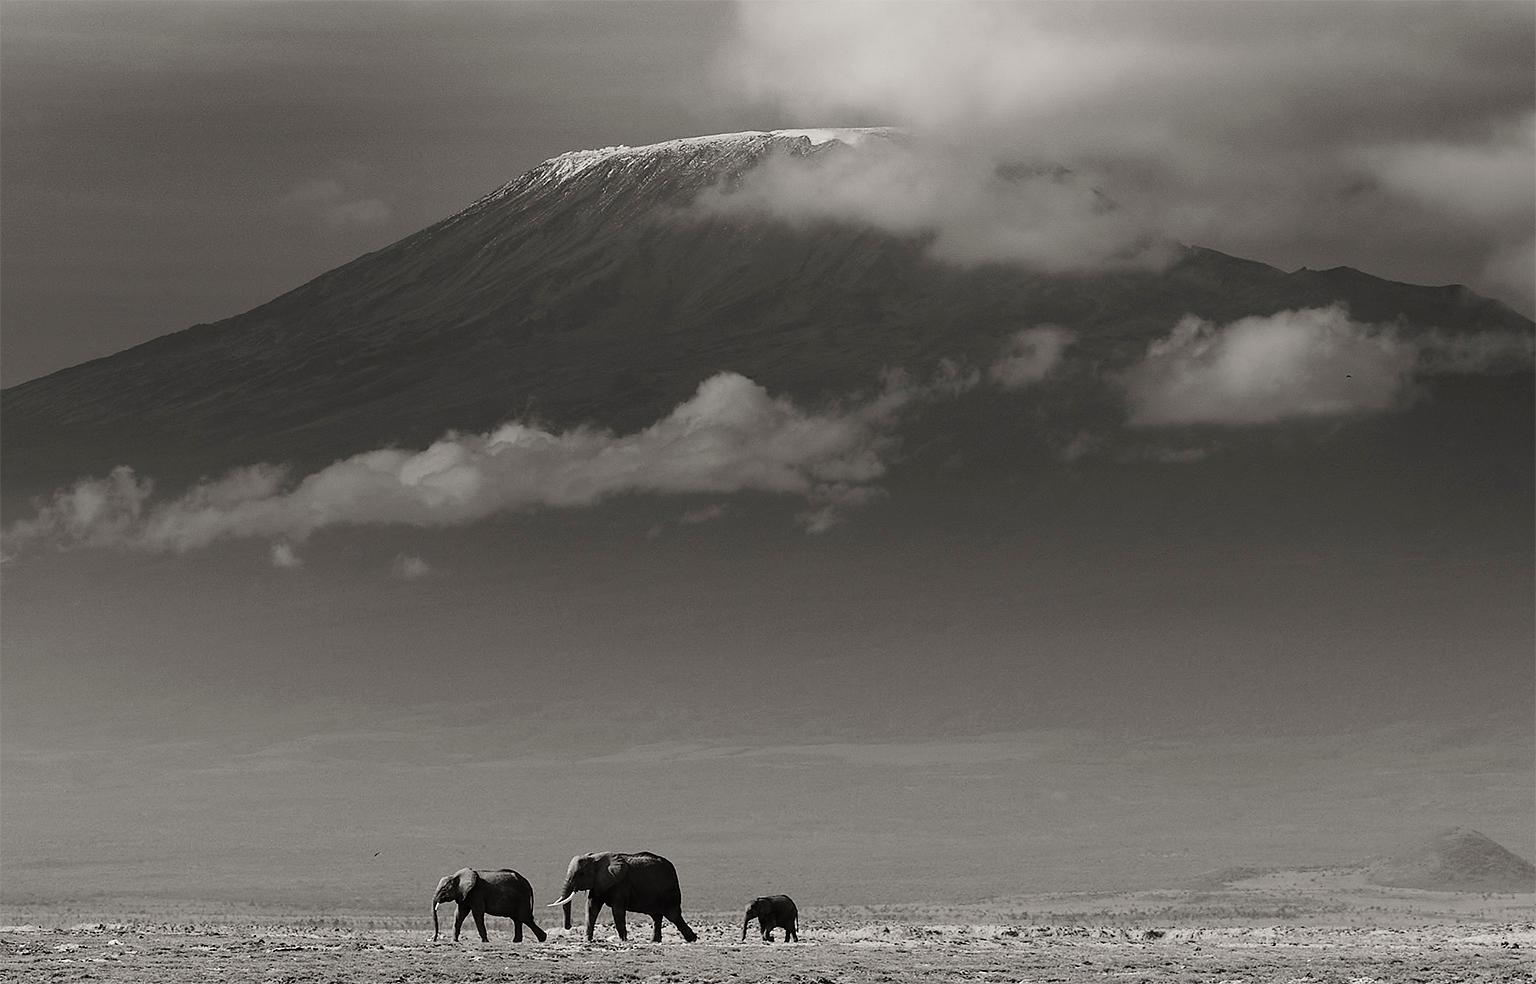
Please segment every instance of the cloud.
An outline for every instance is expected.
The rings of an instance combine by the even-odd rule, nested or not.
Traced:
[[[44,505],[35,519],[18,521],[6,535],[13,544],[22,545],[31,540],[45,537],[83,546],[103,546],[116,544],[135,536],[142,521],[145,505],[153,490],[153,481],[137,478],[130,467],[122,466],[113,469],[105,479],[80,480],[70,489],[56,493],[51,501]]]
[[[1536,216],[1536,183],[1531,162],[1536,155],[1536,114],[1507,127],[1472,142],[1415,142],[1365,149],[1360,157],[1390,189],[1431,204],[1448,215],[1473,220],[1504,220],[1516,227],[1525,239]]]
[[[1446,219],[1490,240],[1488,255],[1478,275],[1480,282],[1520,301],[1528,311],[1536,294],[1536,174],[1536,114],[1469,141],[1418,141],[1362,150],[1360,158],[1389,190],[1439,213]]]
[[[393,217],[393,208],[383,200],[371,197],[332,203],[321,210],[321,218],[328,228],[338,230],[352,227],[365,228],[383,225]]]
[[[988,376],[1004,390],[1019,389],[1039,382],[1055,368],[1073,337],[1070,332],[1052,325],[1043,325],[1037,327],[1022,329],[1010,337],[1001,354],[988,369]]]
[[[1513,243],[1496,251],[1487,259],[1476,280],[1492,292],[1517,302],[1525,300],[1524,310],[1529,311],[1536,303],[1532,298],[1536,295],[1536,237],[1520,242]]]
[[[853,146],[835,145],[807,157],[776,153],[732,183],[707,190],[696,199],[694,208],[716,214],[763,213],[794,223],[837,222],[867,224],[896,235],[928,237],[928,250],[938,258],[962,265],[1008,261],[1046,272],[1069,272],[1121,268],[1159,268],[1174,256],[1173,244],[1156,233],[1157,220],[1150,214],[1114,204],[1098,191],[1094,174],[1070,172],[1057,167],[1004,166],[970,150],[899,136],[893,139],[865,139]]]
[[[331,177],[311,180],[298,186],[282,197],[282,204],[313,214],[328,230],[337,231],[356,228],[371,228],[384,225],[393,218],[393,207],[381,198],[361,194],[347,186],[361,172],[354,168],[348,183]]]
[[[728,508],[722,503],[716,503],[701,508],[684,512],[676,521],[681,525],[697,525],[712,522],[724,516]]]
[[[291,544],[284,542],[273,543],[270,552],[270,559],[272,566],[282,569],[294,569],[302,567],[304,563],[302,559]]]
[[[1391,333],[1352,321],[1342,305],[1240,319],[1224,327],[1187,315],[1167,338],[1152,343],[1144,359],[1123,375],[1132,426],[1194,424],[1247,425],[1287,419],[1385,410],[1396,404],[1416,359],[1416,349]]]
[[[1536,336],[1526,333],[1491,331],[1450,334],[1434,331],[1408,337],[1391,328],[1352,321],[1342,302],[1330,306],[1249,317],[1220,326],[1191,315],[1184,317],[1167,337],[1151,344],[1142,360],[1117,376],[1126,393],[1130,425],[1141,426],[1196,424],[1243,425],[1268,423],[1284,419],[1385,411],[1399,406],[1414,376],[1529,372],[1536,361]]]
[[[717,60],[721,79],[744,100],[814,122],[872,121],[903,126],[914,136],[915,162],[891,162],[872,154],[817,153],[829,165],[812,178],[767,177],[767,188],[742,190],[791,213],[862,217],[882,228],[936,230],[935,250],[951,260],[1009,257],[1035,265],[1052,262],[1045,240],[1061,241],[1057,270],[1124,260],[1116,242],[1132,248],[1166,239],[1204,245],[1288,267],[1352,265],[1401,280],[1468,282],[1529,306],[1529,275],[1509,277],[1512,227],[1530,239],[1532,75],[1536,20],[1530,4],[1012,4],[956,1],[943,3],[759,3],[738,5],[736,33]],[[1014,190],[996,179],[998,168],[1032,176]],[[1089,190],[1115,205],[1114,211],[1094,212]],[[853,167],[862,161],[870,184],[862,188]]]
[[[391,565],[391,573],[393,577],[404,580],[412,580],[424,577],[432,573],[433,569],[425,560],[417,556],[402,553],[395,557]]]
[[[1103,437],[1090,431],[1080,429],[1057,453],[1057,457],[1068,465],[1084,459],[1097,452],[1104,442]]]
[[[1414,340],[1418,353],[1417,372],[1423,375],[1452,374],[1504,374],[1516,372],[1529,372],[1536,363],[1536,334],[1502,331],[1482,331],[1453,334],[1431,332]]]
[[[886,492],[880,487],[839,482],[823,485],[816,489],[810,497],[813,508],[797,515],[796,520],[809,534],[820,534],[840,525],[847,510],[864,506],[884,496]]]
[[[898,372],[887,373],[880,392],[810,413],[739,374],[720,373],[704,381],[693,396],[655,424],[626,436],[584,427],[556,433],[516,421],[484,434],[449,434],[422,451],[383,449],[357,454],[289,484],[286,469],[265,464],[243,468],[150,508],[151,483],[122,466],[103,479],[84,479],[45,502],[35,518],[14,524],[6,539],[19,546],[34,542],[171,551],[195,550],[225,538],[262,537],[296,544],[318,529],[345,524],[404,524],[427,527],[466,523],[503,511],[586,507],[623,493],[723,494],[747,490],[804,497],[816,515],[804,525],[815,532],[834,524],[842,511],[871,501],[896,443],[892,431],[900,413],[915,401],[947,397],[976,382],[948,365],[929,384],[914,383]]]

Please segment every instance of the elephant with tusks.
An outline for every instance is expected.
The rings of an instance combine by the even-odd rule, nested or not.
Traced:
[[[458,907],[454,925],[453,940],[458,941],[462,924],[468,914],[473,914],[475,925],[482,941],[488,942],[484,917],[488,915],[509,917],[514,921],[514,942],[522,942],[524,925],[528,926],[539,941],[544,942],[547,934],[534,922],[533,911],[534,907],[532,886],[522,875],[512,869],[482,870],[464,868],[439,880],[432,903],[435,943],[440,936],[437,907],[444,902],[456,902]]]
[[[777,928],[783,929],[785,943],[792,940],[798,942],[797,924],[798,910],[793,900],[785,895],[775,895],[755,898],[747,907],[742,928],[742,942],[746,939],[747,929],[752,919],[757,918],[762,937],[765,942],[772,942],[772,931]]]
[[[626,913],[633,911],[651,916],[653,920],[653,942],[661,942],[663,917],[672,922],[687,942],[694,942],[698,937],[683,918],[679,880],[674,866],[668,859],[649,852],[627,853],[605,852],[579,855],[571,858],[562,890],[562,897],[549,905],[563,908],[565,929],[571,929],[571,903],[575,892],[584,890],[588,893],[586,939],[592,941],[595,923],[603,905],[610,906],[616,931],[621,940],[627,940]]]

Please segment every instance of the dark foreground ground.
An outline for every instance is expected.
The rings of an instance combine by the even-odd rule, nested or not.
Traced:
[[[157,982],[232,981],[288,982],[529,981],[702,982],[828,984],[835,982],[1183,982],[1347,984],[1536,981],[1536,924],[1422,926],[1411,928],[1243,927],[1169,928],[1018,925],[806,924],[802,943],[768,946],[753,938],[741,944],[739,924],[699,923],[700,942],[687,946],[670,934],[663,943],[600,941],[588,944],[557,930],[546,943],[513,944],[501,920],[494,920],[490,942],[433,943],[421,930],[192,927],[107,924],[51,929],[29,926],[0,927],[0,975],[4,980]]]

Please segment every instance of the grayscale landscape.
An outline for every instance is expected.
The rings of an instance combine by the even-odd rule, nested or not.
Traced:
[[[1532,981],[1536,941],[1536,487],[1536,10],[1526,3],[154,3],[4,1],[0,19],[0,978],[22,980],[206,981]]]

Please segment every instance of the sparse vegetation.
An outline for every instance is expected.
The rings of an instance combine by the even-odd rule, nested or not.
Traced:
[[[1093,913],[1077,913],[1080,923],[1015,925],[845,920],[842,912],[807,925],[802,943],[775,946],[738,941],[739,926],[726,918],[696,923],[702,939],[694,946],[666,946],[601,939],[589,945],[570,933],[555,931],[545,944],[513,944],[503,925],[495,925],[490,943],[433,944],[420,927],[387,927],[393,918],[296,918],[287,925],[182,925],[94,922],[64,928],[0,926],[0,975],[17,980],[103,978],[137,984],[280,976],[285,981],[502,981],[663,980],[679,984],[695,981],[914,982],[1049,980],[1064,984],[1125,978],[1156,984],[1213,980],[1400,980],[1407,973],[1426,983],[1533,981],[1525,955],[1536,942],[1536,924],[1473,928],[1442,925],[1386,930],[1376,927],[1141,925],[1094,923],[1087,918],[1110,910]]]

